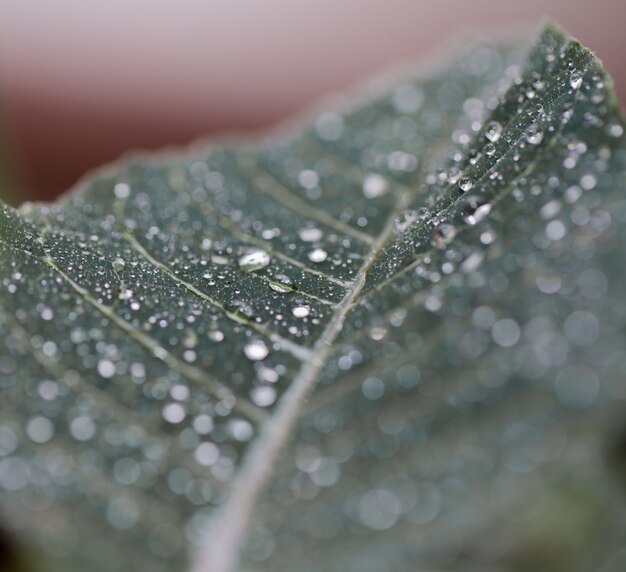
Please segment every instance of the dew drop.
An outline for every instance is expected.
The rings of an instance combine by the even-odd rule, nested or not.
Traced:
[[[543,132],[542,132],[535,123],[528,128],[526,135],[526,141],[530,144],[534,145],[538,145],[543,140],[544,136]]]
[[[196,449],[194,455],[197,461],[200,465],[207,466],[211,466],[215,464],[220,458],[220,453],[218,447],[214,443],[206,442],[202,442]]]
[[[266,344],[261,340],[256,339],[248,342],[244,347],[244,353],[246,357],[252,361],[257,361],[265,359],[269,355],[269,350]]]
[[[582,75],[579,71],[575,71],[570,75],[569,82],[569,83],[572,89],[577,89],[581,86],[582,82]]]
[[[470,190],[471,189],[473,185],[472,181],[468,178],[464,177],[459,180],[459,187],[462,192],[466,192]]]
[[[456,235],[456,230],[454,226],[447,223],[443,223],[436,227],[433,232],[431,239],[431,244],[435,247],[441,249],[445,248],[454,238]]]
[[[125,261],[121,258],[116,258],[112,263],[113,271],[114,269],[117,273],[123,270],[125,266]]]
[[[363,193],[366,198],[371,199],[379,197],[385,194],[389,190],[388,184],[385,178],[378,174],[373,173],[365,176],[363,183]]]
[[[119,300],[127,300],[131,298],[133,294],[132,290],[128,288],[122,288],[120,291],[118,296]]]
[[[114,193],[115,197],[121,200],[128,198],[131,190],[128,184],[122,183],[117,183],[114,187]]]
[[[310,306],[302,304],[295,306],[292,310],[292,315],[295,317],[300,319],[309,316],[310,312]]]
[[[328,256],[328,254],[324,249],[320,248],[315,248],[308,253],[309,260],[315,263],[320,263],[326,260]]]
[[[182,422],[186,416],[185,408],[179,403],[170,403],[165,405],[162,411],[163,419],[169,423],[176,424]]]
[[[292,280],[287,276],[283,274],[278,274],[273,277],[273,281],[269,283],[270,288],[275,291],[280,293],[284,293],[288,292],[292,290]]]
[[[107,359],[103,359],[97,362],[97,370],[100,376],[106,379],[113,377],[116,371],[116,366],[111,360]]]
[[[475,225],[482,221],[490,212],[493,206],[489,203],[485,203],[474,207],[470,205],[463,218],[466,223],[470,225]]]
[[[616,123],[612,123],[607,126],[607,132],[611,137],[618,138],[622,136],[624,132],[624,130],[622,126]]]
[[[491,121],[486,125],[485,135],[489,141],[494,142],[499,140],[503,130],[502,125],[497,121]]]
[[[395,229],[397,233],[402,233],[406,230],[415,222],[420,218],[420,214],[415,210],[410,209],[406,211],[401,215],[394,220]]]
[[[494,145],[490,143],[486,145],[484,149],[486,155],[489,156],[493,156],[495,153],[496,149]]]
[[[316,187],[319,183],[319,176],[317,172],[311,169],[307,169],[300,172],[298,177],[298,181],[301,186],[306,189],[312,189]]]
[[[215,342],[220,342],[224,340],[224,333],[220,330],[211,330],[208,335],[209,339]]]
[[[42,416],[31,417],[26,426],[26,433],[31,440],[37,443],[44,443],[50,440],[53,436],[54,432],[54,428],[50,420]]]
[[[305,242],[315,242],[321,240],[323,233],[319,228],[307,226],[299,229],[298,234],[301,240]]]
[[[268,385],[266,385],[257,387],[252,390],[250,395],[252,400],[257,406],[262,407],[266,407],[273,404],[276,399],[276,391],[273,387]]]
[[[264,268],[268,266],[270,262],[270,255],[266,252],[260,249],[251,249],[239,258],[238,264],[241,269],[247,272],[253,272]]]

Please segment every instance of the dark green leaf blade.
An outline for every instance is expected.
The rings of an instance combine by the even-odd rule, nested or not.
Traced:
[[[69,568],[179,570],[191,546],[197,545],[196,572],[225,572],[234,568],[247,531],[246,570],[408,570],[438,566],[471,569],[473,553],[497,566],[514,566],[527,534],[510,524],[498,526],[502,512],[520,510],[506,500],[520,490],[521,503],[551,489],[554,478],[607,484],[604,473],[592,470],[615,403],[623,402],[624,250],[626,155],[622,124],[609,80],[595,56],[557,30],[547,27],[521,69],[517,53],[480,45],[470,47],[446,72],[426,79],[400,81],[348,111],[320,113],[311,128],[260,146],[226,145],[179,156],[142,158],[95,176],[55,205],[25,205],[18,212],[4,206],[0,218],[2,373],[0,498],[11,525]],[[551,570],[587,570],[604,562],[598,554],[549,564]],[[485,538],[500,527],[503,550],[482,555]]]

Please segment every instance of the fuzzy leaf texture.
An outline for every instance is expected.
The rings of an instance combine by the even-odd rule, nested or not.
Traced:
[[[234,143],[129,159],[90,178],[54,204],[29,204],[0,210],[0,513],[5,526],[37,555],[38,570],[246,572],[406,572],[591,571],[614,572],[625,569],[623,487],[626,482],[624,409],[626,358],[626,148],[623,124],[610,80],[595,55],[552,26],[547,25],[529,53],[479,42],[470,45],[443,71],[383,84],[340,109],[317,113],[308,126],[257,144]]]

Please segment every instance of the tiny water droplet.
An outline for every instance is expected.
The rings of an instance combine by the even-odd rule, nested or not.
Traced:
[[[532,124],[528,129],[526,135],[526,141],[532,145],[536,145],[540,144],[544,137],[543,133],[536,124]]]
[[[406,211],[401,215],[394,220],[395,229],[397,233],[401,233],[408,229],[408,228],[421,217],[419,212],[411,209]]]
[[[266,344],[262,340],[256,339],[248,342],[244,347],[244,353],[246,357],[252,361],[257,361],[265,359],[269,355],[269,350]]]
[[[486,125],[485,135],[489,141],[494,142],[498,141],[502,133],[503,129],[502,125],[497,121],[491,121]]]
[[[320,263],[326,260],[328,256],[328,254],[324,249],[320,248],[315,248],[308,253],[309,260],[315,263]]]
[[[266,252],[260,249],[251,249],[239,258],[238,263],[239,267],[244,271],[251,272],[259,270],[269,265],[270,261],[270,255]]]
[[[485,203],[479,205],[475,207],[470,206],[464,217],[465,222],[470,225],[475,225],[485,218],[488,215],[492,208],[492,205],[489,203]]]
[[[459,187],[462,192],[466,192],[470,190],[471,189],[473,185],[472,181],[468,178],[464,177],[459,180]]]
[[[433,232],[431,239],[431,244],[435,247],[441,249],[445,248],[454,238],[456,235],[456,230],[454,226],[447,223],[443,223],[436,227]]]
[[[125,266],[125,261],[121,258],[117,258],[112,262],[112,266],[115,271],[118,272],[123,270]]]
[[[252,400],[257,406],[262,407],[266,407],[273,404],[276,399],[276,391],[273,387],[268,385],[266,385],[257,387],[252,390],[250,395]]]
[[[484,149],[486,155],[489,156],[493,156],[495,153],[496,149],[494,145],[490,143],[486,145]]]
[[[310,312],[310,306],[302,304],[301,304],[292,308],[292,315],[297,318],[304,318],[308,316]]]
[[[117,183],[114,187],[114,193],[115,197],[121,200],[128,198],[131,190],[129,185],[124,183]]]
[[[192,329],[188,329],[185,333],[182,342],[184,347],[189,349],[193,348],[197,345],[198,341],[198,336],[196,332]]]
[[[225,336],[223,332],[219,330],[211,330],[208,335],[209,339],[215,342],[219,342],[223,341]]]
[[[304,227],[299,229],[298,234],[301,240],[305,242],[315,242],[321,240],[323,233],[319,228],[313,227]]]
[[[374,173],[365,176],[363,183],[363,193],[365,197],[370,199],[379,197],[387,193],[389,187],[385,178],[378,174]]]
[[[577,89],[581,86],[582,82],[582,75],[579,71],[576,71],[572,72],[569,79],[569,83],[572,89]]]
[[[131,298],[133,294],[133,291],[128,288],[122,288],[120,291],[118,296],[119,300],[127,300]]]

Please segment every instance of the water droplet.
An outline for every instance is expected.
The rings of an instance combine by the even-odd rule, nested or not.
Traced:
[[[607,125],[607,131],[609,135],[609,136],[617,138],[621,137],[623,135],[624,131],[623,127],[620,124],[614,123]]]
[[[582,82],[582,75],[579,71],[576,71],[572,72],[569,79],[569,83],[572,89],[577,89],[581,86]]]
[[[269,350],[266,344],[261,340],[256,339],[248,342],[244,347],[244,353],[246,357],[252,361],[257,361],[265,359],[269,355]]]
[[[331,112],[327,112],[320,115],[316,121],[315,125],[315,129],[318,135],[323,139],[333,141],[339,139],[343,132],[345,126],[343,118],[336,113]]]
[[[239,267],[244,271],[251,272],[259,270],[268,266],[270,262],[270,255],[266,252],[260,249],[251,249],[239,258],[238,263]]]
[[[454,238],[456,235],[456,230],[454,226],[447,223],[443,223],[436,227],[433,232],[431,239],[431,244],[437,248],[442,249],[446,247]]]
[[[489,141],[494,142],[498,141],[502,133],[503,129],[502,125],[497,121],[491,121],[486,125],[485,135]]]
[[[186,412],[183,406],[179,403],[170,403],[165,405],[162,411],[163,418],[169,423],[176,424],[182,422],[186,416]]]
[[[97,370],[101,377],[107,379],[113,377],[116,371],[116,367],[113,361],[109,359],[103,359],[97,362]]]
[[[213,443],[207,442],[202,443],[196,448],[194,456],[199,464],[205,466],[212,466],[218,461],[220,457],[220,453],[218,447]]]
[[[131,190],[129,185],[124,183],[117,183],[114,187],[114,193],[115,197],[121,200],[128,198]]]
[[[131,289],[127,288],[122,288],[120,291],[118,296],[119,300],[126,300],[130,299],[133,295],[133,291]]]
[[[389,187],[385,178],[378,174],[373,173],[365,176],[363,183],[363,193],[365,197],[370,199],[379,197],[387,193]]]
[[[307,317],[310,313],[310,306],[302,304],[296,306],[292,309],[292,313],[294,317],[299,318],[303,318]]]
[[[321,229],[314,227],[307,226],[299,229],[298,234],[301,240],[305,242],[315,242],[321,240],[323,233]]]
[[[125,261],[121,258],[116,258],[112,263],[112,265],[113,269],[117,272],[119,272],[123,270],[125,266]]]
[[[416,211],[411,209],[406,211],[401,215],[395,219],[394,223],[396,232],[398,233],[402,233],[406,230],[415,222],[420,218],[420,214]]]
[[[252,400],[257,406],[262,407],[266,407],[273,404],[276,399],[276,391],[273,387],[268,385],[266,385],[257,387],[252,390],[250,395]]]
[[[54,431],[54,427],[48,418],[41,416],[36,416],[29,420],[26,426],[26,433],[31,440],[37,443],[44,443],[48,441],[53,437]]]
[[[300,172],[298,177],[298,181],[301,186],[306,189],[311,189],[317,187],[319,183],[319,176],[317,172],[313,170],[308,169]]]
[[[193,348],[197,345],[198,341],[198,336],[195,330],[189,329],[185,331],[185,333],[182,342],[184,347],[189,349]]]
[[[485,218],[488,215],[492,208],[492,205],[489,203],[485,203],[481,204],[469,204],[464,214],[463,218],[466,223],[470,225],[475,225]]]
[[[209,339],[215,342],[219,342],[223,341],[225,336],[223,332],[219,330],[211,330],[208,335]]]
[[[466,192],[470,190],[471,189],[473,185],[472,181],[468,178],[464,177],[459,180],[459,187],[462,192]]]
[[[287,276],[283,274],[278,274],[272,278],[274,281],[269,284],[270,288],[275,291],[280,293],[284,293],[288,292],[292,290],[292,280]]]
[[[328,256],[328,254],[324,249],[320,248],[316,248],[308,253],[309,260],[315,263],[320,263],[326,260]]]
[[[490,143],[486,145],[484,149],[486,155],[488,156],[492,156],[495,154],[496,150],[495,146],[492,144]]]
[[[526,141],[533,145],[538,145],[543,140],[544,136],[543,132],[539,128],[536,124],[532,124],[528,129],[526,135]]]

